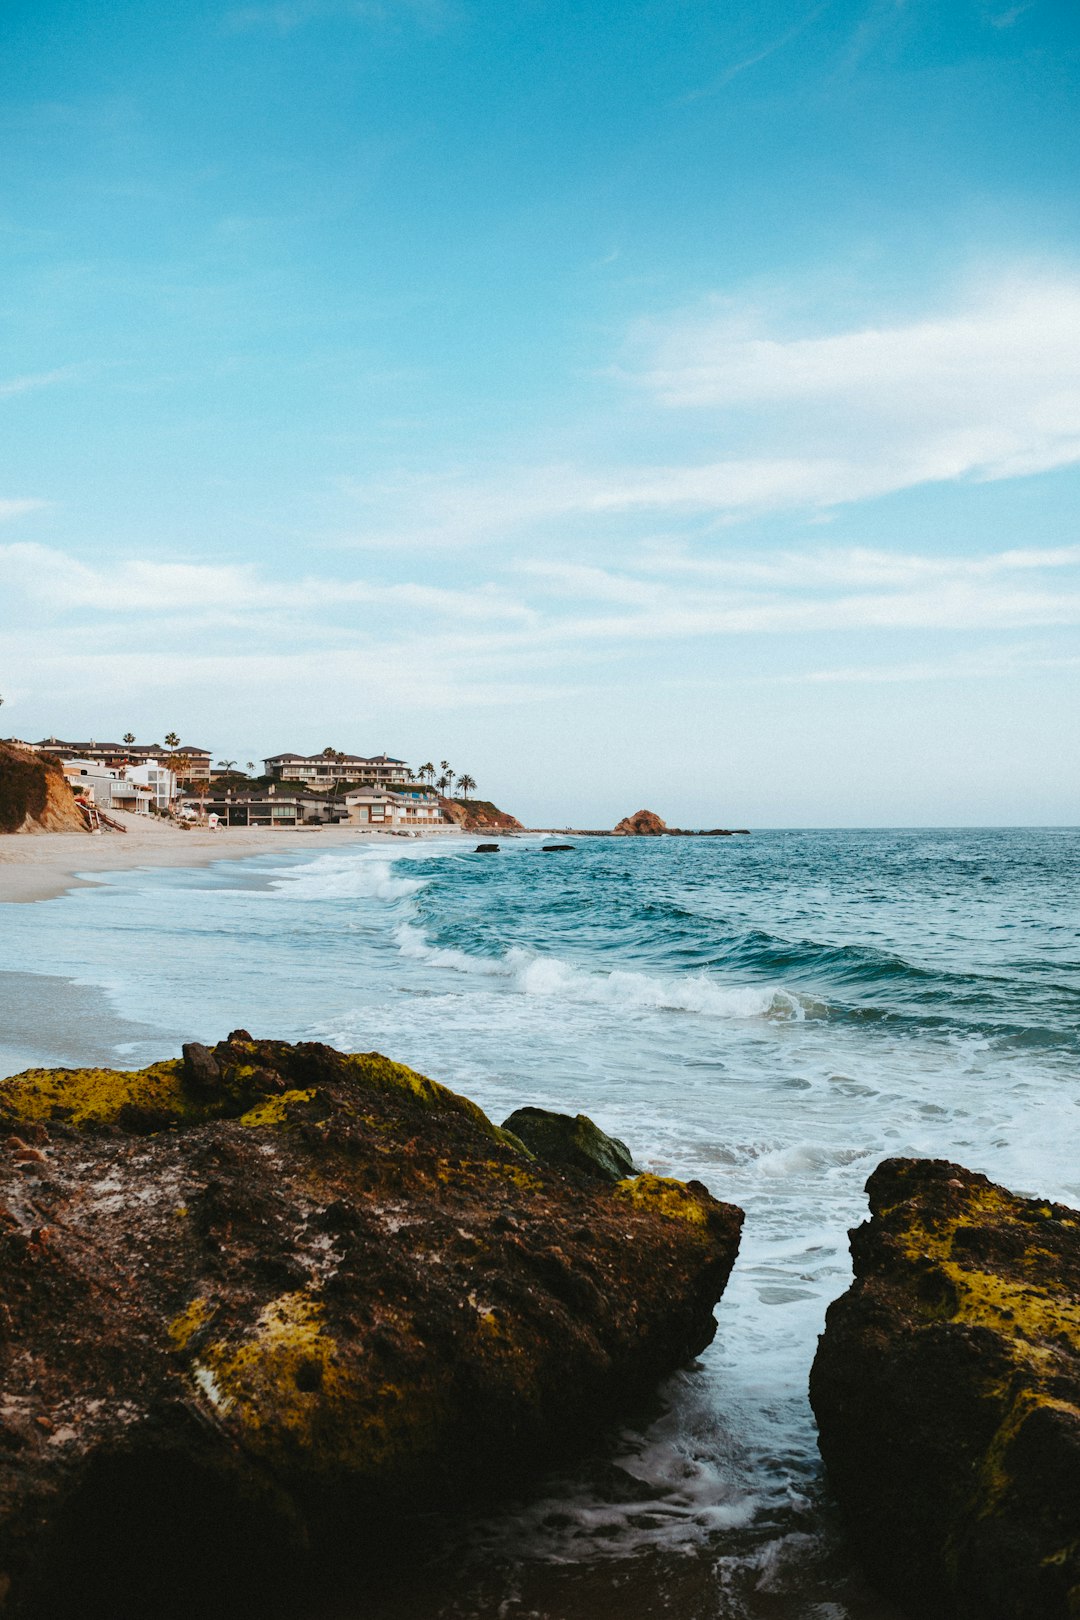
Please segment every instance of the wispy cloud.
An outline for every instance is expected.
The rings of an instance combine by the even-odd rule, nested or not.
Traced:
[[[345,480],[342,487],[357,503],[358,520],[346,543],[361,546],[475,546],[522,534],[551,534],[570,519],[606,521],[641,515],[731,523],[782,510],[816,514],[930,484],[1023,477],[1080,463],[1080,273],[1026,273],[977,285],[940,311],[913,319],[822,331],[794,325],[779,296],[772,310],[757,300],[718,297],[693,310],[636,322],[628,333],[622,364],[606,373],[617,394],[609,428],[590,430],[597,451],[588,463],[577,460],[376,480]],[[629,422],[636,441],[693,446],[697,454],[646,462],[619,445],[619,424]]]
[[[14,520],[31,512],[43,509],[49,503],[38,499],[0,499],[0,522]]]
[[[441,27],[450,15],[445,0],[275,0],[275,3],[250,5],[233,8],[225,13],[223,21],[227,32],[270,31],[284,36],[310,24],[328,21],[350,21],[368,24],[383,24],[407,18],[428,27]]]
[[[829,8],[832,0],[824,0],[793,25],[748,54],[725,67],[716,78],[704,87],[690,91],[680,99],[683,105],[718,93],[729,85],[734,79],[768,59],[794,42]]]
[[[24,375],[0,381],[0,398],[6,398],[48,387],[70,380],[75,374],[75,367],[66,367],[43,373]]]
[[[402,646],[419,636],[433,655],[493,662],[573,648],[579,653],[648,641],[867,630],[996,631],[1080,624],[1080,547],[1018,549],[971,557],[894,554],[855,548],[779,554],[767,559],[733,553],[722,558],[648,557],[618,569],[535,561],[510,565],[503,575],[462,590],[407,580],[386,583],[309,575],[290,583],[269,579],[254,568],[130,559],[95,568],[43,546],[0,545],[0,585],[8,601],[23,600],[24,612],[46,622],[92,622],[95,615],[136,624],[152,621],[179,631],[192,652],[224,623],[246,629],[256,649],[261,635],[277,636],[286,624],[294,641],[339,646],[355,643]]]

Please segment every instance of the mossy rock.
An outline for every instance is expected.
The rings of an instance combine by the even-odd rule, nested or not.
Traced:
[[[828,1474],[865,1564],[881,1585],[920,1614],[982,1620],[1074,1620],[1080,1612],[1080,1212],[1045,1201],[1020,1198],[978,1174],[944,1161],[896,1160],[882,1164],[868,1182],[872,1219],[851,1234],[856,1282],[830,1309],[811,1377],[811,1394]]]
[[[247,1613],[253,1571],[265,1614],[305,1612],[311,1578],[337,1571],[350,1589],[376,1572],[389,1529],[428,1533],[419,1515],[520,1483],[605,1428],[705,1346],[738,1245],[741,1213],[700,1188],[654,1177],[608,1182],[562,1171],[531,1152],[467,1098],[379,1054],[342,1054],[322,1044],[261,1041],[238,1029],[225,1041],[137,1071],[33,1070],[0,1084],[0,1113],[9,1141],[0,1154],[0,1273],[4,1280],[0,1381],[11,1394],[0,1413],[0,1586],[11,1583],[5,1620]]]
[[[623,1142],[608,1135],[584,1114],[573,1116],[531,1106],[518,1109],[505,1120],[502,1128],[521,1141],[540,1160],[548,1164],[575,1170],[585,1175],[616,1183],[637,1173],[629,1150]]]

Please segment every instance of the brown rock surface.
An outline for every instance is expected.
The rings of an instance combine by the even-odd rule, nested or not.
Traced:
[[[57,760],[14,744],[0,742],[0,834],[35,832],[87,832],[87,825]]]
[[[811,1398],[819,1425],[821,1450],[855,1544],[871,1576],[919,1616],[968,1617],[972,1620],[1074,1620],[1080,1613],[1080,1213],[1064,1206],[1015,1196],[981,1176],[944,1161],[896,1160],[884,1162],[867,1182],[872,1219],[850,1234],[856,1282],[830,1309],[811,1376]]]
[[[611,1186],[538,1160],[466,1099],[377,1054],[346,1056],[320,1045],[256,1041],[240,1030],[212,1049],[191,1042],[183,1059],[139,1071],[31,1070],[0,1087],[0,1597],[5,1615],[45,1619],[299,1612],[297,1585],[339,1568],[360,1576],[378,1566],[391,1528],[400,1540],[417,1512],[525,1475],[578,1444],[705,1345],[738,1244],[741,1213],[695,1184],[642,1176]]]
[[[448,799],[441,796],[440,804],[443,814],[453,821],[464,831],[514,831],[523,830],[522,824],[516,818],[501,810],[489,801]]]
[[[634,836],[658,836],[668,831],[666,824],[654,811],[642,809],[620,821],[613,830],[615,835]]]

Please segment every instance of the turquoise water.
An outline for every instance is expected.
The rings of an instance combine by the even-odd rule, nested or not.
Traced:
[[[215,1041],[232,1028],[387,1052],[471,1094],[498,1120],[524,1102],[589,1113],[655,1171],[697,1177],[748,1211],[743,1251],[718,1315],[718,1338],[697,1366],[673,1380],[655,1409],[532,1500],[454,1527],[452,1546],[393,1614],[542,1616],[563,1620],[679,1615],[684,1620],[882,1620],[888,1611],[861,1586],[838,1541],[822,1489],[805,1386],[825,1307],[848,1283],[846,1230],[864,1215],[863,1182],[883,1156],[908,1153],[952,1157],[1017,1189],[1080,1205],[1080,831],[773,832],[726,840],[581,840],[571,854],[543,855],[536,839],[506,841],[499,856],[475,855],[471,840],[268,856],[201,870],[118,874],[50,903],[3,910],[3,1069],[39,1060],[145,1062],[192,1038]]]

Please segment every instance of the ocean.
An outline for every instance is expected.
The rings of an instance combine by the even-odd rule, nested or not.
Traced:
[[[805,1385],[827,1305],[849,1284],[847,1230],[865,1216],[864,1180],[884,1156],[950,1157],[1019,1191],[1080,1205],[1080,830],[946,830],[774,831],[727,839],[579,839],[571,852],[544,855],[539,838],[503,839],[499,855],[479,855],[466,839],[268,855],[196,869],[98,874],[94,887],[35,905],[4,907],[0,983],[0,1073],[42,1062],[134,1067],[242,1026],[256,1034],[386,1052],[470,1095],[498,1122],[522,1103],[587,1114],[630,1145],[639,1166],[699,1180],[748,1212],[743,1244],[709,1350],[586,1457],[524,1498],[431,1527],[407,1586],[296,1620],[464,1620],[471,1615],[513,1620],[891,1620],[894,1612],[864,1585],[846,1554],[822,1479]]]

